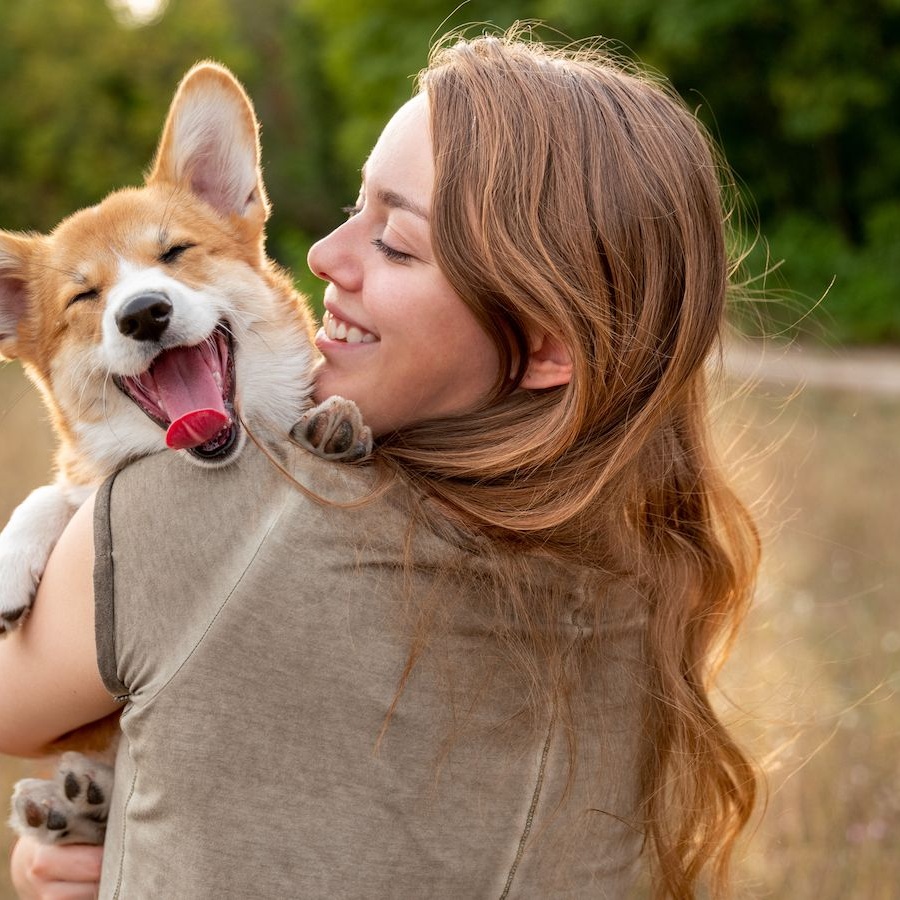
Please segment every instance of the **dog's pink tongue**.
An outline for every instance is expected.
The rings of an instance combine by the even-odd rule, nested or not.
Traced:
[[[173,449],[186,449],[202,445],[213,439],[223,428],[230,424],[231,420],[225,413],[214,409],[209,408],[192,410],[172,422],[166,433],[166,444]]]
[[[197,347],[176,348],[161,355],[153,365],[153,375],[162,405],[171,422],[166,435],[167,446],[174,449],[186,449],[201,445],[209,441],[231,422],[223,403],[221,387],[217,384],[204,356],[204,345]]]

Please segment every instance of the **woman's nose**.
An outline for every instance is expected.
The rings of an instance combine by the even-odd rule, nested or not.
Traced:
[[[361,269],[358,259],[353,251],[353,244],[348,233],[349,221],[344,223],[310,247],[307,258],[308,265],[313,274],[320,278],[346,290],[358,289]]]

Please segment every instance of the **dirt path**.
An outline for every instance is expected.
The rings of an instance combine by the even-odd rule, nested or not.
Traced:
[[[791,388],[806,386],[872,393],[900,397],[900,349],[879,348],[871,349],[837,347],[832,349],[794,344],[781,344],[740,339],[729,343],[726,352],[726,371],[733,377]]]

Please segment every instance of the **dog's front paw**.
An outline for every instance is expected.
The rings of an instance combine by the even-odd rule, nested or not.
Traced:
[[[324,459],[346,462],[358,461],[372,452],[372,432],[364,423],[360,412],[355,403],[338,396],[333,396],[307,412],[291,430],[292,440]]]
[[[113,768],[79,753],[70,752],[62,755],[55,780],[23,779],[16,784],[13,795],[10,825],[20,835],[28,835],[45,844],[87,843],[103,844],[113,782]]]
[[[36,488],[15,510],[0,534],[0,636],[15,628],[20,623],[30,607],[52,549],[70,519],[75,507],[66,495],[67,488],[61,483]]]
[[[0,636],[7,634],[18,626],[32,605],[42,571],[44,561],[33,559],[27,548],[18,548],[10,541],[4,542],[0,537],[0,597]]]

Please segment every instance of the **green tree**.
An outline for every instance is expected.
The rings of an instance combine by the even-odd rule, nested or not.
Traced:
[[[749,202],[756,208],[764,238],[750,264],[758,273],[766,266],[769,247],[772,260],[784,259],[783,280],[806,301],[764,306],[763,324],[768,331],[788,328],[835,283],[820,306],[797,326],[827,337],[855,340],[900,340],[900,257],[895,227],[900,221],[896,199],[900,194],[900,122],[900,7],[895,0],[835,0],[826,4],[809,0],[597,0],[588,5],[576,0],[544,0],[539,12],[578,34],[603,33],[613,36],[644,61],[664,72],[717,136]]]
[[[412,96],[415,74],[426,65],[430,46],[443,34],[473,22],[485,22],[484,28],[509,27],[520,17],[531,15],[534,0],[476,0],[458,7],[443,0],[383,0],[375,7],[360,0],[300,0],[317,23],[322,40],[323,69],[339,105],[342,119],[335,136],[335,149],[344,166],[357,171],[387,120],[398,107]]]
[[[235,23],[221,0],[201,0],[171,5],[170,14],[157,24],[140,29],[122,28],[102,0],[81,0],[72,4],[46,0],[9,5],[0,37],[0,79],[7,99],[0,107],[0,205],[3,227],[47,229],[76,207],[95,202],[112,188],[137,183],[151,158],[171,93],[184,71],[199,58],[218,55],[239,69],[244,68],[240,44],[234,39]]]

